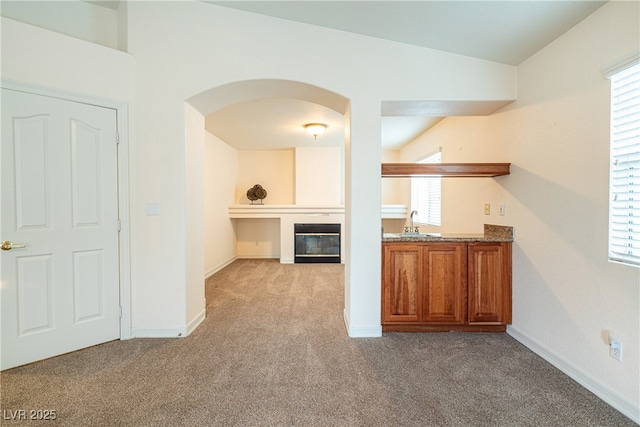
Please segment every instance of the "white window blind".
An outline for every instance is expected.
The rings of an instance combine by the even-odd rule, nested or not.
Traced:
[[[640,266],[640,63],[611,75],[611,148],[609,227],[609,260],[636,266]]]
[[[419,213],[414,218],[414,222],[433,226],[441,226],[441,178],[437,177],[423,178],[411,178],[411,211],[415,210]],[[441,163],[441,153],[439,152],[426,158],[418,163]]]

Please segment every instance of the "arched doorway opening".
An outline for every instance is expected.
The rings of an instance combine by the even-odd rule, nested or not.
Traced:
[[[198,161],[198,153],[211,136],[204,129],[207,116],[239,104],[274,99],[289,99],[314,104],[330,110],[342,123],[334,128],[340,128],[342,181],[345,186],[344,169],[349,167],[344,159],[347,154],[349,137],[348,133],[350,103],[347,98],[322,88],[308,84],[285,80],[263,79],[234,82],[208,90],[188,99],[185,111],[185,138],[187,154],[186,159],[189,165]],[[237,174],[232,165],[237,163],[237,151],[229,147],[225,147],[224,141],[220,141],[216,164],[217,173],[220,181],[220,200],[215,208],[218,216],[216,224],[216,261],[207,260],[206,265],[193,261],[204,257],[205,245],[202,241],[204,223],[191,222],[187,223],[187,247],[190,252],[187,263],[187,275],[210,274],[223,267],[234,259],[236,232],[229,218],[229,205],[232,199],[237,200],[241,188],[236,189],[235,179],[229,178]],[[203,179],[203,171],[190,170],[191,166],[187,170],[187,198],[203,198],[202,187],[189,185]],[[304,132],[303,123],[299,123],[294,132]],[[344,230],[344,246],[349,245],[348,233]],[[344,210],[348,202],[344,197],[344,189],[341,201]],[[313,140],[308,134],[302,137]],[[348,257],[343,261],[348,264]],[[195,283],[195,279],[188,282]]]

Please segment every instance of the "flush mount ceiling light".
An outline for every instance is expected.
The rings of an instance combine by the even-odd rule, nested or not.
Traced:
[[[315,137],[313,138],[317,140],[317,136],[321,135],[325,130],[327,127],[327,125],[319,123],[310,123],[312,124],[307,124],[304,126],[307,131],[308,132]]]

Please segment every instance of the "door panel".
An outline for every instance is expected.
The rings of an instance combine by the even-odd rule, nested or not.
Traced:
[[[100,180],[100,167],[103,160],[101,146],[100,129],[96,129],[84,123],[71,119],[72,179],[72,195],[74,226],[99,226],[101,222],[99,202],[102,198]]]
[[[383,322],[420,322],[421,310],[421,279],[422,271],[420,263],[420,248],[416,247],[409,247],[405,245],[385,245],[383,258],[385,262],[384,269],[385,292],[383,296],[385,310],[383,314]]]
[[[50,144],[50,117],[46,115],[38,115],[24,118],[14,117],[13,124],[15,131],[14,147],[15,153],[13,159],[4,159],[3,162],[11,162],[15,173],[15,184],[17,228],[23,230],[29,228],[49,228],[51,213],[49,207],[48,172],[50,159],[48,157],[47,148]],[[11,124],[3,122],[3,128]],[[5,135],[3,133],[3,141],[10,143],[4,139]]]
[[[18,331],[20,337],[28,334],[53,329],[52,314],[52,289],[51,254],[45,254],[36,256],[23,256],[17,257],[17,279],[16,283],[18,291],[18,314],[19,318]]]
[[[468,316],[470,323],[502,324],[511,322],[511,290],[510,243],[496,243],[494,244],[473,244],[469,246],[468,258],[469,272],[469,293]]]
[[[101,267],[103,263],[101,250],[91,250],[89,251],[80,251],[74,252],[73,257],[74,274],[73,278],[74,288],[74,319],[75,323],[86,321],[99,318],[103,315],[103,303],[102,276]]]
[[[2,369],[8,368],[119,338],[120,330],[119,292],[116,110],[6,89],[2,89],[2,182],[0,234],[2,239],[26,244],[25,248],[1,251],[0,276],[2,283]]]
[[[425,276],[425,287],[423,321],[434,323],[461,324],[465,322],[465,315],[464,304],[466,281],[466,272],[464,265],[465,246],[461,244],[433,244],[423,246],[423,257]]]

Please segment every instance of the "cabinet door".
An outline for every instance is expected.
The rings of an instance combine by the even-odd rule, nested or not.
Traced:
[[[506,324],[511,323],[511,243],[489,243],[487,244],[468,244],[468,267],[469,271],[468,296],[468,323],[483,323]]]
[[[453,244],[437,244],[424,245],[423,250],[424,293],[423,298],[423,312],[422,321],[431,323],[461,324],[465,322],[465,308],[466,280],[467,276],[465,259],[466,251],[466,245],[461,243]]]
[[[421,286],[422,269],[421,264],[421,249],[418,245],[406,244],[383,245],[383,258],[384,262],[383,269],[383,322],[416,322],[420,321],[422,291]]]

